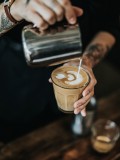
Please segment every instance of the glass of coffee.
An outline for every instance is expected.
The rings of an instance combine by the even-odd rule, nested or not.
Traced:
[[[88,74],[86,70],[81,67],[79,74],[78,71],[78,67],[72,66],[62,66],[57,68],[52,72],[51,77],[53,84],[54,91],[56,100],[58,105],[58,108],[62,111],[66,113],[73,113],[74,109],[73,105],[78,99],[82,97],[82,93],[85,88],[88,84],[90,80],[89,74]]]
[[[120,133],[119,128],[116,123],[110,120],[102,119],[99,120],[93,124],[92,129],[92,134],[91,139],[92,145],[95,150],[100,153],[106,153],[110,151],[111,151],[111,150],[115,145],[117,140],[118,140]]]

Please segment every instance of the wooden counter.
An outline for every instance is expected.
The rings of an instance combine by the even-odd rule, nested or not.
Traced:
[[[2,148],[1,147],[0,156],[0,160],[120,160],[120,138],[118,141],[115,147],[110,153],[106,154],[100,154],[94,151],[91,146],[90,139],[90,135],[85,137],[83,137],[75,136],[71,131],[70,126],[69,128],[71,121],[71,116],[68,116],[48,125],[29,134],[13,142],[6,145]],[[105,118],[110,119],[114,121],[120,126],[120,90],[119,90],[107,97],[103,98],[98,101],[98,110],[97,119],[101,118]]]

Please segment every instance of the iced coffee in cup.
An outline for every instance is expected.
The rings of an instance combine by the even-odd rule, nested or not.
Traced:
[[[57,102],[58,108],[62,111],[66,113],[73,113],[74,109],[74,107],[73,106],[76,101],[82,97],[82,93],[85,88],[88,84],[90,80],[89,76],[86,70],[81,67],[79,74],[78,71],[78,67],[72,66],[63,66],[54,70],[51,75],[51,79],[52,79],[55,96]]]

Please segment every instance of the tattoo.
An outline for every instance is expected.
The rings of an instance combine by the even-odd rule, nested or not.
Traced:
[[[2,13],[0,19],[1,17],[0,28],[0,36],[15,26],[15,24],[11,22],[8,18],[5,13]]]
[[[93,66],[99,63],[110,49],[110,47],[108,46],[104,46],[101,44],[97,44],[99,43],[88,46],[85,52],[85,56],[89,59],[90,59],[92,63],[92,67]]]

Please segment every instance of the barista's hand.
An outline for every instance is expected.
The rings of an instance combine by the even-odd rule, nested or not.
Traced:
[[[81,16],[83,14],[83,10],[80,8],[72,6],[72,5],[70,2],[70,0],[15,0],[10,9],[11,14],[15,19],[19,21],[23,19],[24,19],[29,22],[31,22],[37,27],[41,30],[45,30],[49,25],[53,25],[55,22],[60,21],[65,17],[67,21],[71,24],[72,24],[76,23],[77,19],[77,16]]]
[[[86,106],[89,102],[91,98],[94,94],[94,88],[97,82],[93,73],[92,68],[90,64],[91,63],[87,63],[89,62],[85,60],[87,59],[83,59],[83,60],[82,64],[83,63],[82,67],[86,69],[90,77],[90,82],[89,84],[85,89],[82,94],[83,96],[83,97],[74,103],[74,113],[77,114],[81,112],[82,116],[86,116]],[[77,61],[71,61],[67,63],[63,64],[65,65],[67,65],[78,66],[79,64],[79,60],[75,60]]]

